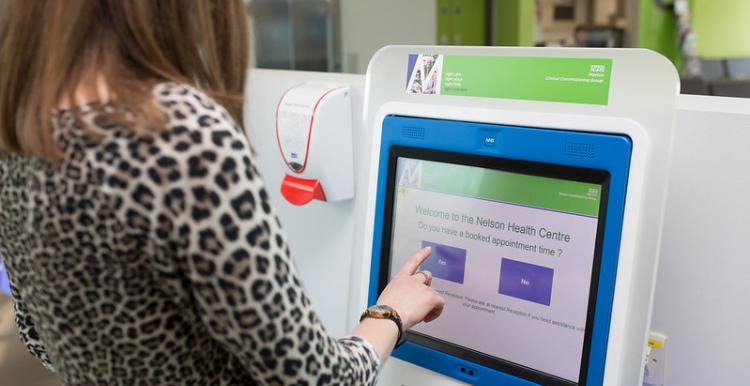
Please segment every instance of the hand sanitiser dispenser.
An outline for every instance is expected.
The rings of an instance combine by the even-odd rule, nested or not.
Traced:
[[[281,186],[281,192],[287,201],[295,205],[303,205],[315,199],[323,201],[340,201],[353,198],[354,192],[353,176],[352,131],[350,88],[344,85],[321,83],[306,83],[287,90],[282,96],[277,107],[276,116],[276,132],[281,156],[288,169]]]

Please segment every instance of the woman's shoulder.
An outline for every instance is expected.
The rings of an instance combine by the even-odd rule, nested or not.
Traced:
[[[223,129],[229,127],[238,133],[243,131],[232,118],[225,108],[207,93],[191,85],[168,82],[157,84],[153,90],[155,101],[168,117],[168,125],[167,130],[182,126],[188,129],[196,129],[206,131],[218,128]]]
[[[132,192],[135,197],[142,191],[153,197],[157,192],[199,185],[206,188],[218,184],[223,187],[234,180],[243,166],[255,172],[251,151],[243,130],[232,118],[225,108],[204,92],[192,86],[174,83],[160,83],[153,88],[154,100],[167,117],[164,127],[150,135],[139,135],[128,129],[123,132],[116,130],[97,143],[91,156],[87,157],[91,165],[101,171],[100,184],[109,192]]]
[[[191,85],[172,83],[160,83],[154,87],[153,93],[156,102],[167,116],[166,127],[151,138],[140,138],[149,145],[131,147],[147,153],[134,155],[136,159],[148,159],[157,167],[176,164],[188,172],[187,177],[203,177],[202,169],[215,167],[215,163],[219,164],[229,157],[249,163],[251,151],[243,130],[234,120],[223,106],[206,93]]]
[[[155,113],[163,115],[154,121],[158,124],[148,129],[138,128],[139,124],[120,121],[116,102],[90,104],[74,109],[60,109],[55,117],[59,144],[66,154],[72,152],[77,153],[65,158],[79,159],[84,155],[82,150],[88,150],[87,154],[96,156],[96,160],[110,164],[125,161],[135,163],[147,163],[166,154],[188,156],[210,151],[250,149],[243,129],[235,121],[226,109],[207,93],[192,85],[169,82],[155,84],[152,91]]]
[[[240,159],[248,164],[251,151],[243,130],[234,120],[224,107],[206,93],[190,85],[171,83],[161,83],[154,88],[155,100],[168,116],[167,127],[154,138],[153,145],[160,149],[160,153],[168,155],[187,168],[191,177],[199,177],[203,174],[195,172],[196,165],[200,164],[199,159],[211,163],[230,158]]]
[[[164,127],[150,135],[139,135],[127,128],[113,128],[105,131],[106,135],[93,146],[84,150],[83,174],[93,176],[91,182],[101,194],[115,203],[116,213],[129,228],[155,233],[161,239],[175,231],[174,224],[183,219],[204,220],[220,206],[237,201],[235,189],[243,179],[242,189],[261,190],[261,184],[249,145],[243,131],[221,105],[205,93],[192,86],[164,82],[153,88],[154,100],[168,117]]]

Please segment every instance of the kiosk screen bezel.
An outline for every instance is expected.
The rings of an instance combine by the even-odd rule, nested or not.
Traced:
[[[386,181],[386,188],[378,286],[378,296],[390,280],[391,256],[391,244],[393,232],[396,179],[396,171],[399,157],[405,158],[477,167],[534,176],[597,184],[601,186],[601,195],[592,270],[581,363],[578,383],[500,358],[417,332],[405,331],[405,339],[410,342],[460,358],[540,384],[558,386],[585,385],[588,371],[594,320],[598,289],[610,183],[610,174],[607,170],[529,161],[481,155],[394,145],[390,147]]]

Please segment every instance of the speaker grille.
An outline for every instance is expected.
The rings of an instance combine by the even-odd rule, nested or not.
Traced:
[[[563,154],[567,156],[587,158],[595,158],[595,153],[596,147],[594,144],[572,141],[566,141],[563,146]]]
[[[422,127],[403,127],[402,132],[402,136],[408,138],[417,139],[421,140],[424,139],[425,133],[425,129]]]

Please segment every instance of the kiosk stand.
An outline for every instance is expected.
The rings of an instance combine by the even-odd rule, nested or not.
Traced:
[[[432,245],[433,253],[421,268],[433,272],[433,286],[447,301],[443,316],[432,323],[420,325],[407,333],[407,342],[393,354],[381,377],[383,384],[436,385],[451,378],[474,385],[636,385],[641,383],[659,246],[678,78],[674,67],[660,55],[644,50],[394,46],[380,50],[370,63],[366,80],[365,125],[373,128],[367,186],[367,212],[357,223],[365,236],[356,246],[363,256],[360,304],[373,304],[395,270],[420,247]]]

